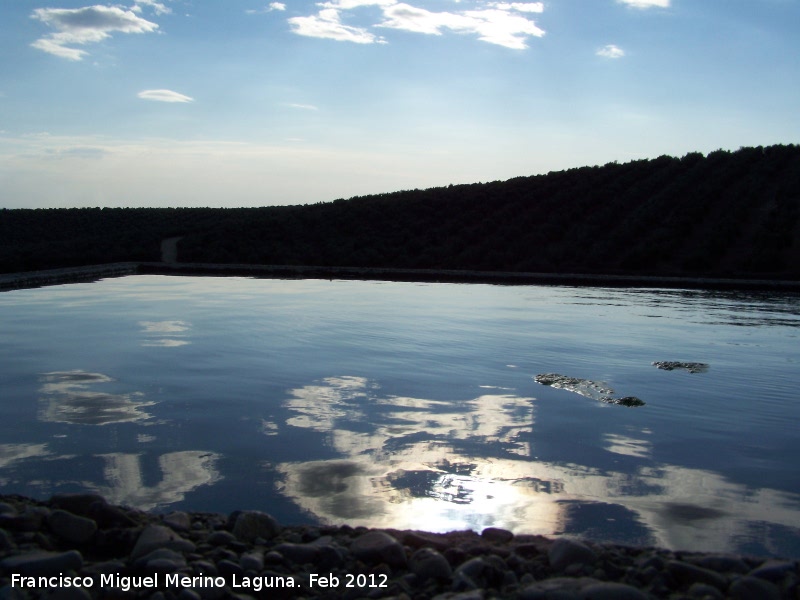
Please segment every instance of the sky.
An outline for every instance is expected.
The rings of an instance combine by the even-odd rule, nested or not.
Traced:
[[[0,208],[187,206],[234,207],[317,203],[359,195],[506,179],[583,166],[751,146],[800,142],[800,0],[555,0],[515,2],[479,0],[120,0],[2,0],[0,7]]]

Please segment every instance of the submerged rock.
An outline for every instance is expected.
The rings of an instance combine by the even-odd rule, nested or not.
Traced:
[[[627,396],[620,398],[613,397],[614,389],[604,382],[572,377],[553,373],[539,374],[533,378],[538,383],[559,389],[563,389],[580,395],[586,397],[606,403],[630,407],[636,407],[645,405],[645,402],[638,398],[633,396]]]
[[[637,397],[633,396],[628,396],[620,398],[607,397],[601,398],[601,401],[606,403],[630,407],[644,406],[646,403],[642,400]]]
[[[709,365],[705,363],[695,362],[671,361],[655,361],[650,364],[660,369],[669,371],[676,370],[683,370],[692,373],[700,373],[707,372],[709,368]]]

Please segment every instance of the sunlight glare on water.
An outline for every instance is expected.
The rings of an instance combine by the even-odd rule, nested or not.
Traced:
[[[441,531],[492,526],[525,532],[693,550],[742,552],[800,557],[800,489],[797,397],[800,319],[798,295],[673,290],[395,283],[384,282],[135,276],[90,283],[0,293],[0,491],[43,498],[58,492],[93,490],[116,502],[156,511],[260,509],[287,523],[335,523]],[[655,361],[701,362],[708,369],[656,368]],[[634,397],[645,403],[637,407],[618,406],[608,401]],[[559,385],[536,375],[563,376]]]

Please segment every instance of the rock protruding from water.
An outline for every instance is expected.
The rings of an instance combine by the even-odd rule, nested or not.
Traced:
[[[659,369],[668,371],[681,370],[691,373],[703,373],[708,371],[709,365],[705,363],[695,362],[671,361],[653,361],[651,364]]]
[[[645,402],[634,396],[627,396],[620,398],[613,397],[614,389],[604,382],[572,377],[553,373],[537,374],[534,379],[537,383],[559,389],[563,389],[604,403],[630,407],[644,406]]]

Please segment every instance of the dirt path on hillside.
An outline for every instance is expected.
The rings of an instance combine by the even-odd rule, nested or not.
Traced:
[[[178,254],[177,249],[177,244],[183,238],[179,236],[165,239],[161,243],[161,261],[165,263],[177,263]]]

